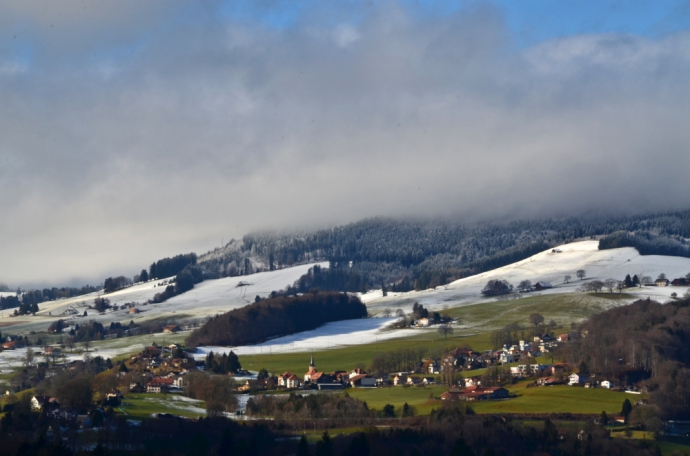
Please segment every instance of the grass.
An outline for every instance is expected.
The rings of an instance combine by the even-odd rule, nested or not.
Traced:
[[[431,410],[440,406],[440,401],[430,401],[428,396],[438,397],[448,389],[438,386],[416,387],[404,388],[400,386],[395,387],[373,388],[357,388],[348,390],[348,394],[352,397],[367,402],[368,407],[380,410],[387,404],[394,405],[396,412],[400,413],[405,403],[411,406],[415,406],[419,415],[426,415],[430,414]]]
[[[488,414],[513,413],[562,413],[585,414],[599,414],[603,411],[610,415],[619,413],[624,400],[628,397],[632,402],[644,396],[622,393],[600,388],[591,389],[579,387],[561,386],[538,387],[526,388],[528,382],[521,382],[515,385],[507,387],[510,392],[518,396],[512,399],[497,401],[484,401],[473,403],[472,406],[477,413]]]
[[[544,413],[600,414],[604,410],[610,415],[618,414],[625,399],[640,399],[639,395],[635,396],[600,388],[593,389],[565,386],[558,386],[526,388],[527,382],[522,382],[506,388],[517,397],[506,400],[472,402],[471,407],[479,414]],[[419,415],[426,415],[441,405],[441,401],[429,401],[429,394],[438,397],[448,389],[437,385],[423,388],[414,387],[408,388],[398,387],[367,389],[351,389],[347,391],[350,396],[367,402],[368,406],[380,410],[385,404],[393,404],[397,410],[401,410],[404,403],[417,407]]]
[[[675,454],[686,455],[690,455],[690,439],[686,438],[672,437],[663,437],[655,443],[661,448],[662,455],[666,456],[670,456]]]
[[[124,397],[118,411],[124,414],[129,418],[137,419],[150,418],[152,414],[161,413],[167,413],[188,418],[196,418],[200,416],[205,416],[205,404],[201,401],[190,402],[182,399],[182,396],[174,394],[131,394]]]

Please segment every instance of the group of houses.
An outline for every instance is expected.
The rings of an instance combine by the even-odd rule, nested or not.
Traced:
[[[316,369],[313,354],[307,371],[301,380],[297,375],[290,372],[286,372],[276,378],[277,386],[289,389],[300,388],[314,388],[320,390],[333,390],[342,389],[348,387],[373,387],[377,386],[377,379],[370,375],[360,368],[356,368],[351,371],[334,371],[330,373],[321,372]]]

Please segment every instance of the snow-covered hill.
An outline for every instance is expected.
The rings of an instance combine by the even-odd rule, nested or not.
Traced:
[[[523,280],[550,282],[554,288],[538,292],[543,294],[575,292],[584,282],[595,279],[604,280],[610,278],[623,280],[626,274],[648,276],[655,280],[660,273],[665,273],[670,280],[677,277],[683,277],[690,272],[690,258],[651,255],[642,257],[634,248],[624,248],[609,250],[598,250],[598,241],[584,241],[568,244],[544,251],[525,260],[487,272],[455,281],[448,285],[425,291],[404,293],[389,293],[388,297],[383,297],[380,289],[363,295],[362,299],[373,313],[377,313],[387,307],[409,309],[415,301],[434,310],[439,310],[446,306],[455,307],[485,301],[493,301],[494,298],[482,298],[481,291],[490,279],[504,279],[516,286]],[[663,302],[670,299],[671,293],[675,292],[682,295],[688,288],[670,287],[642,287],[634,290],[635,297],[631,294],[630,301],[640,296],[649,297]],[[582,281],[575,276],[578,269],[586,270],[586,278]],[[572,276],[570,283],[564,283],[565,274]]]
[[[21,333],[31,331],[45,331],[51,323],[60,318],[81,323],[94,319],[102,323],[133,321],[138,322],[155,319],[179,320],[204,317],[226,312],[253,302],[256,296],[267,297],[273,290],[280,290],[293,283],[308,271],[314,264],[306,264],[289,268],[243,276],[206,281],[196,285],[194,289],[159,304],[144,304],[157,293],[164,291],[167,280],[160,280],[139,284],[105,295],[97,293],[66,299],[40,303],[40,312],[35,316],[10,317],[12,309],[0,311],[0,324],[12,324],[11,328],[3,332]],[[103,296],[110,300],[111,304],[120,306],[126,303],[136,303],[136,307],[142,313],[130,314],[128,309],[107,312],[100,314],[87,308],[97,296]],[[247,285],[238,287],[240,281]],[[87,317],[82,316],[86,309]]]

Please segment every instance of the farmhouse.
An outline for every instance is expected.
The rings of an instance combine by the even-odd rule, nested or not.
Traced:
[[[540,281],[534,285],[534,289],[538,291],[542,291],[541,290],[553,288],[552,284],[550,282]]]
[[[163,332],[166,333],[174,333],[179,331],[180,329],[178,325],[173,325],[168,325],[163,328]]]
[[[460,391],[449,391],[441,395],[441,400],[450,400],[473,401],[499,399],[509,398],[509,393],[507,389],[500,387],[492,387],[484,388],[477,386],[470,386]]]
[[[669,285],[669,280],[665,278],[660,278],[655,281],[655,285],[658,287],[665,287]]]
[[[350,377],[348,381],[352,387],[372,387],[376,386],[376,381],[374,377],[370,375],[365,374],[361,374],[353,377]]]

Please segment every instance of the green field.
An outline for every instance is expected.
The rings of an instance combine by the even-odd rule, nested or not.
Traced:
[[[161,413],[169,413],[173,415],[191,418],[196,418],[200,416],[205,416],[205,404],[201,401],[194,401],[176,394],[130,394],[123,398],[122,403],[118,410],[129,418],[139,419],[150,418],[152,414]]]
[[[372,388],[357,388],[348,390],[348,394],[352,397],[367,402],[368,407],[380,410],[387,404],[391,404],[395,406],[396,413],[401,413],[404,403],[407,403],[411,406],[415,406],[419,415],[428,415],[432,409],[440,407],[440,401],[436,400],[430,399],[430,395],[437,398],[447,390],[446,388],[437,386],[416,387],[404,388],[401,386],[394,387]]]
[[[508,400],[475,402],[471,405],[477,413],[495,414],[508,413],[563,413],[586,414],[599,414],[604,410],[610,415],[619,413],[626,398],[633,402],[645,396],[622,393],[600,388],[593,389],[561,385],[557,386],[525,388],[529,382],[522,382],[506,388],[517,397]]]
[[[484,414],[519,413],[553,413],[598,414],[605,410],[609,415],[619,413],[623,402],[627,398],[634,402],[642,396],[622,393],[599,388],[589,389],[580,387],[558,386],[525,388],[528,382],[523,382],[506,388],[517,397],[505,400],[472,402],[471,406],[477,413]],[[400,387],[390,387],[370,389],[351,389],[347,391],[350,396],[367,402],[368,406],[380,410],[385,404],[393,404],[398,411],[406,403],[416,406],[420,415],[430,414],[432,408],[439,408],[441,401],[429,401],[429,394],[438,397],[448,389],[438,386],[430,386],[425,388],[415,387],[406,388]]]

